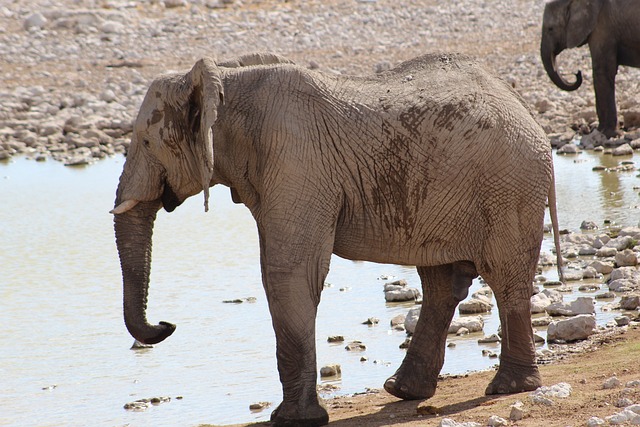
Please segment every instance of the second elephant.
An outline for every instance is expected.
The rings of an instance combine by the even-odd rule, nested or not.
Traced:
[[[615,91],[615,79],[619,65],[640,67],[640,2],[636,0],[554,0],[546,3],[543,19],[540,51],[545,70],[550,78],[559,88],[570,91],[578,89],[583,81],[581,71],[576,72],[576,82],[570,83],[559,75],[555,57],[565,49],[581,46],[588,43],[591,55],[596,103],[596,110],[599,121],[598,129],[608,137],[616,136],[618,124]]]

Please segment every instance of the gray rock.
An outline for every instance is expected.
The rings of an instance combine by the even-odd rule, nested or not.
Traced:
[[[594,268],[597,273],[600,274],[604,274],[602,275],[608,274],[612,272],[614,268],[614,266],[613,262],[611,262],[603,260],[595,260],[588,265],[588,267],[593,268]]]
[[[606,247],[606,246],[601,248],[596,251],[595,256],[604,258],[608,257],[612,257],[616,255],[617,253],[617,249],[613,247]]]
[[[492,310],[492,304],[486,297],[478,296],[475,298],[471,298],[466,301],[461,302],[458,307],[459,313],[462,314],[469,314],[486,313]]]
[[[594,316],[586,314],[582,314],[569,319],[551,322],[548,327],[547,332],[547,338],[548,342],[560,341],[569,342],[585,339],[590,336],[595,332],[596,325],[596,321]]]
[[[640,294],[629,294],[621,296],[620,304],[620,308],[624,310],[636,310],[640,305]]]
[[[341,374],[341,365],[339,364],[329,364],[331,365],[326,365],[320,368],[320,376],[324,378],[327,377],[332,377]]]
[[[552,302],[547,295],[542,293],[537,294],[532,296],[530,304],[531,304],[531,313],[535,314],[537,313],[541,313],[545,312],[547,307],[552,304]]]
[[[620,381],[617,377],[614,376],[607,379],[603,382],[602,387],[604,389],[610,389],[617,388],[621,386],[621,382]]]
[[[26,18],[23,24],[23,28],[28,31],[33,30],[41,30],[45,25],[48,21],[46,17],[39,12],[35,12]]]
[[[415,328],[421,311],[421,306],[417,306],[409,310],[409,311],[406,315],[404,325],[406,330],[409,334],[413,334],[415,332]]]
[[[480,316],[470,316],[468,317],[456,318],[452,320],[448,332],[450,334],[456,334],[461,328],[465,328],[470,332],[479,332],[483,330],[484,324],[484,319]]]
[[[487,424],[487,426],[492,427],[501,427],[506,426],[509,424],[507,420],[496,415],[493,415],[489,417]]]
[[[525,410],[524,403],[520,401],[516,401],[513,405],[510,406],[510,414],[509,419],[514,422],[523,419],[526,413]]]
[[[568,155],[581,153],[577,145],[573,143],[569,143],[564,145],[559,149],[557,150],[557,154],[563,154]]]
[[[618,267],[622,267],[635,266],[638,264],[638,260],[637,255],[633,250],[629,249],[625,249],[615,254],[615,262]]]
[[[586,220],[582,222],[580,226],[580,229],[585,230],[594,230],[598,229],[598,225],[593,221],[586,221]]]
[[[618,156],[633,155],[633,148],[627,143],[625,143],[613,149],[612,154],[614,156]]]
[[[385,292],[385,300],[388,302],[396,302],[413,301],[420,298],[421,294],[417,289],[413,288],[404,288],[406,289],[396,290]]]
[[[593,302],[593,298],[589,297],[579,297],[575,300],[570,302],[562,302],[554,303],[547,307],[546,311],[553,316],[574,316],[595,313],[595,308]]]

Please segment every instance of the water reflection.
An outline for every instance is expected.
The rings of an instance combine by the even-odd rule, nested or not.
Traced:
[[[152,276],[148,317],[153,323],[163,319],[179,325],[172,338],[150,350],[130,351],[132,340],[124,327],[121,315],[121,280],[110,211],[123,161],[119,156],[85,168],[69,168],[53,162],[38,163],[21,158],[0,165],[0,189],[3,199],[0,227],[3,242],[0,252],[0,310],[4,318],[0,347],[0,375],[4,391],[0,395],[0,425],[76,426],[95,425],[173,426],[236,422],[267,419],[270,411],[251,413],[248,404],[260,401],[280,402],[280,390],[275,361],[275,342],[261,283],[257,237],[254,223],[245,207],[232,204],[226,187],[214,188],[210,212],[204,215],[200,196],[190,199],[172,214],[160,213],[155,225]],[[407,311],[412,305],[384,303],[382,274],[406,279],[412,287],[420,287],[414,268],[349,261],[334,257],[318,314],[318,364],[341,363],[340,393],[360,392],[367,387],[380,387],[401,361],[405,351],[398,348],[406,334],[390,329],[389,319]],[[636,173],[592,172],[594,165],[615,166],[619,159],[591,153],[570,157],[555,156],[560,227],[576,230],[586,218],[602,225],[605,219],[624,225],[637,225],[636,206],[638,202]],[[483,356],[474,336],[467,338],[451,337],[457,347],[447,349],[443,372],[457,373],[490,367],[497,361]],[[157,396],[170,396],[173,400],[140,413],[123,410],[124,403]],[[345,352],[344,346],[326,343],[326,337],[338,334],[367,344],[365,354]],[[485,334],[495,333],[498,327],[497,312],[485,316]],[[223,304],[224,299],[257,297],[255,304]],[[381,319],[377,326],[361,325],[369,316]],[[601,313],[599,305],[599,322],[612,314]]]

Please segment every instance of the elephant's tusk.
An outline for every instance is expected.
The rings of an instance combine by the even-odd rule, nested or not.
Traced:
[[[128,199],[130,200],[126,200],[110,211],[109,213],[114,214],[120,214],[124,213],[128,211],[134,207],[139,203],[139,201],[134,199]]]

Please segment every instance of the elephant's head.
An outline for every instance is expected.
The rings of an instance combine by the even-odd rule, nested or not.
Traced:
[[[124,287],[124,314],[126,326],[133,337],[144,343],[151,344],[162,341],[174,331],[175,326],[165,321],[154,327],[147,322],[146,312],[151,256],[151,241],[153,225],[157,211],[162,207],[170,213],[187,198],[204,190],[206,211],[208,207],[208,192],[213,172],[213,144],[211,128],[217,118],[217,109],[223,101],[223,90],[219,69],[212,59],[201,59],[187,74],[171,75],[156,79],[151,85],[144,99],[134,124],[131,144],[117,190],[115,205],[113,210],[116,241],[121,263]]]
[[[589,36],[595,27],[603,0],[550,0],[545,6],[543,18],[540,52],[544,67],[548,75],[555,85],[564,90],[570,91],[578,89],[582,82],[582,75],[580,70],[575,75],[577,80],[571,84],[559,75],[555,57],[565,49],[581,46],[587,43]]]

